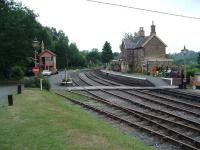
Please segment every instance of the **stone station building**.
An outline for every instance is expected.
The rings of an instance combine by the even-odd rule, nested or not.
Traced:
[[[157,69],[157,68],[161,67],[166,68],[171,67],[173,60],[171,59],[167,59],[166,56],[166,49],[167,45],[156,35],[156,27],[152,21],[151,30],[151,32],[149,36],[145,36],[145,32],[142,26],[139,28],[139,32],[134,36],[128,36],[123,39],[121,45],[121,57],[119,60],[125,64],[126,64],[126,66],[122,66],[121,71],[124,72],[124,70],[131,70],[135,72],[149,72],[153,75]]]

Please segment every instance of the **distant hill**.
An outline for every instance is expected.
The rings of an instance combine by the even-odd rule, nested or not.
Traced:
[[[197,63],[198,52],[197,52],[190,50],[189,50],[185,56],[186,63],[189,65],[196,65]],[[174,59],[175,63],[175,64],[179,65],[184,64],[184,58],[182,53],[180,52],[181,53],[168,54],[169,58]]]

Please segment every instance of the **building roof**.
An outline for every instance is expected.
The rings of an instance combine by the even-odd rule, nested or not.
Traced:
[[[137,36],[139,37],[131,37],[123,39],[124,48],[127,49],[135,49],[141,47],[144,42],[148,39],[148,37],[140,36],[141,37]]]
[[[154,34],[154,35],[148,37],[148,39],[142,44],[142,48],[143,47],[151,40],[155,37],[162,43],[163,43],[164,46],[167,46],[158,36]]]
[[[158,36],[154,35],[150,36],[139,36],[131,37],[123,39],[124,48],[127,49],[135,49],[143,47],[152,39],[154,38],[152,37],[155,37],[162,43],[166,46],[167,46]]]
[[[56,54],[51,51],[46,49],[47,50],[44,50],[38,55],[41,56],[45,53],[48,53],[54,56],[56,56]]]

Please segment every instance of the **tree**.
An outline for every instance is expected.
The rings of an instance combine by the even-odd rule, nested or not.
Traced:
[[[102,54],[101,58],[103,63],[108,63],[112,60],[110,59],[113,59],[113,55],[110,43],[106,41],[104,45],[102,50]]]
[[[93,48],[90,52],[87,53],[86,58],[88,63],[91,63],[95,66],[101,64],[101,56],[99,52],[98,53],[98,49]]]
[[[1,79],[5,78],[9,78],[9,75],[13,66],[18,66],[25,70],[25,68],[27,64],[28,63],[27,58],[32,56],[33,54],[32,41],[42,27],[36,20],[36,16],[33,12],[33,11],[25,7],[24,7],[19,3],[17,3],[11,0],[2,0],[4,1],[0,1],[0,34],[0,42],[1,40],[0,49],[0,73]]]
[[[137,33],[135,32],[133,37],[133,34],[131,33],[125,33],[124,38],[125,39],[129,39],[134,37],[135,36],[137,36]]]
[[[69,45],[69,41],[68,38],[62,30],[58,31],[54,28],[44,27],[36,20],[37,16],[34,12],[20,3],[13,0],[0,0],[0,80],[9,79],[11,76],[13,70],[13,66],[17,66],[25,71],[27,66],[31,63],[34,52],[32,45],[32,41],[36,36],[39,42],[43,41],[46,49],[52,50],[56,54],[57,58],[57,64],[58,68],[65,68],[68,63],[72,66],[86,66],[86,61],[85,56],[80,53],[78,47],[73,43]],[[40,52],[39,48],[37,52]]]
[[[198,52],[197,62],[199,69],[200,67],[200,52]]]
[[[113,58],[117,60],[118,58],[119,60],[119,57],[120,53],[118,52],[114,52],[113,54]]]
[[[68,43],[69,41],[67,36],[64,36],[66,35],[62,32],[64,31],[59,31],[57,34],[58,37],[55,42],[55,51],[57,59],[57,67],[59,68],[63,68],[68,67],[68,63],[69,59],[68,61],[69,57],[68,59],[69,55],[68,56],[67,52],[69,49]]]

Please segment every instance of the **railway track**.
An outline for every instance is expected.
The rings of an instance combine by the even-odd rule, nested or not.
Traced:
[[[139,111],[131,109],[133,110],[130,111],[134,111],[134,112],[139,114],[142,116],[154,121],[154,123],[160,122],[160,121],[165,124],[167,124],[170,126],[166,127],[165,127],[168,132],[171,126],[169,125],[172,125],[185,130],[189,132],[190,131],[194,133],[194,134],[197,133],[199,137],[200,129],[200,124],[196,122],[191,121],[175,115],[159,110],[156,110],[151,108],[147,106],[142,105],[137,103],[138,106],[141,106],[152,111],[154,111],[155,114],[158,113],[159,115],[155,115],[147,113],[146,113]],[[101,99],[101,96],[97,96],[99,95],[95,94],[95,91],[86,91],[94,97]],[[82,76],[79,76],[82,81],[85,82],[85,85],[92,85],[92,84],[85,81]],[[192,142],[193,141],[191,140],[196,140],[195,141],[199,143],[198,140],[193,139],[190,136],[187,140],[190,141],[193,143],[196,143],[194,141]],[[119,97],[122,99],[130,102],[130,99],[127,99],[114,94],[114,96]],[[108,91],[102,90],[101,90],[102,92],[113,95],[113,93],[109,93]],[[108,85],[112,83],[107,84],[105,79],[103,85]],[[166,119],[168,117],[170,118],[174,118],[173,121],[169,119]],[[175,134],[177,135],[181,135],[180,133],[176,132]],[[98,81],[99,85],[101,82],[101,81],[96,80],[94,81]],[[165,116],[166,118],[162,117],[160,117],[160,114],[162,114],[161,116]],[[131,100],[131,104],[133,102],[135,105],[135,102],[132,101]],[[90,79],[91,81],[91,75],[90,77],[88,76]],[[115,104],[111,104],[112,106]],[[184,136],[185,136],[186,135],[181,134]],[[174,130],[170,131],[173,132],[173,131]],[[182,138],[184,139],[186,137]],[[113,82],[112,80],[111,82]],[[198,143],[197,145],[199,145]],[[166,116],[167,114],[167,117]],[[157,125],[158,127],[158,124]]]
[[[146,98],[148,99],[149,98],[152,102],[159,103],[165,106],[169,105],[169,107],[175,108],[179,110],[181,111],[185,111],[194,115],[199,116],[200,114],[200,103],[193,104],[193,103],[185,101],[172,98],[168,98],[154,94],[151,92],[146,92],[142,90],[134,90],[134,93],[123,91],[126,92],[126,93],[140,97],[144,97],[144,95],[150,96]],[[93,79],[95,82],[101,83],[101,79],[103,81],[102,85],[116,85],[116,83],[112,84],[114,83],[105,80],[101,78],[99,78],[93,74],[91,73],[90,75],[94,77]],[[159,101],[154,100],[156,99],[159,99]],[[98,78],[98,80],[94,79],[94,78]],[[165,90],[168,91],[173,91],[171,90]],[[180,108],[185,108],[184,110]],[[166,105],[166,101],[168,104]],[[85,75],[89,76],[88,74]],[[194,112],[197,111],[198,113]],[[196,95],[197,97],[199,96],[197,95]],[[162,91],[164,91],[163,89]],[[195,96],[194,94],[193,96]],[[108,83],[105,83],[106,82]],[[175,107],[174,106],[175,104]]]
[[[132,127],[133,127],[137,128],[141,130],[160,137],[164,140],[172,143],[177,144],[181,147],[185,149],[197,150],[200,146],[200,143],[191,138],[177,132],[173,130],[170,130],[161,124],[158,123],[152,120],[141,115],[137,112],[128,108],[123,107],[107,101],[102,99],[98,99],[96,98],[95,100],[104,104],[110,107],[115,107],[115,111],[114,111],[110,108],[109,109],[105,109],[105,105],[103,109],[102,108],[102,104],[100,108],[91,104],[87,104],[74,99],[72,99],[61,94],[57,93],[59,95],[66,98],[67,99],[74,103],[82,106],[97,112],[106,116],[112,119],[117,120],[126,124]],[[154,128],[152,129],[150,128],[146,125],[147,123],[152,126],[153,124]],[[174,136],[179,137],[176,139],[174,139]],[[135,119],[131,119],[130,120],[134,115]],[[87,95],[82,95],[82,94],[80,95],[85,96]],[[121,114],[123,113],[123,115],[118,115]],[[126,117],[129,116],[129,119]],[[117,109],[119,110],[116,111],[116,108]],[[139,122],[138,120],[136,119],[139,119]],[[120,113],[118,112],[121,111]],[[125,113],[126,111],[126,114],[124,114]]]
[[[137,90],[131,90],[130,92],[123,90],[116,90],[119,91],[123,91],[123,92],[144,100],[149,101],[153,103],[157,104],[170,108],[185,112],[196,116],[199,117],[200,117],[200,105],[190,104],[192,103],[185,102],[178,100],[170,98],[160,97],[162,96],[157,96],[153,94]],[[86,76],[91,79],[95,81],[96,82],[101,83],[100,79],[95,79],[87,73],[85,73]],[[101,84],[105,85],[109,85],[111,83],[105,83],[105,80],[101,80],[104,82]],[[93,77],[95,77],[94,75]]]
[[[138,91],[138,92],[151,96],[156,98],[160,98],[161,100],[175,102],[177,104],[184,105],[185,106],[192,107],[192,108],[200,110],[200,103],[192,103],[192,101],[190,102],[185,101],[173,98],[168,97],[168,98],[165,97],[159,94],[153,93],[153,91],[149,91],[151,90],[147,91]]]
[[[189,101],[187,100],[195,102],[200,102],[200,95],[198,94],[194,94],[186,92],[181,91],[177,89],[175,90],[168,89],[166,90],[154,90],[157,92],[162,94],[169,95],[179,98],[183,99]]]

